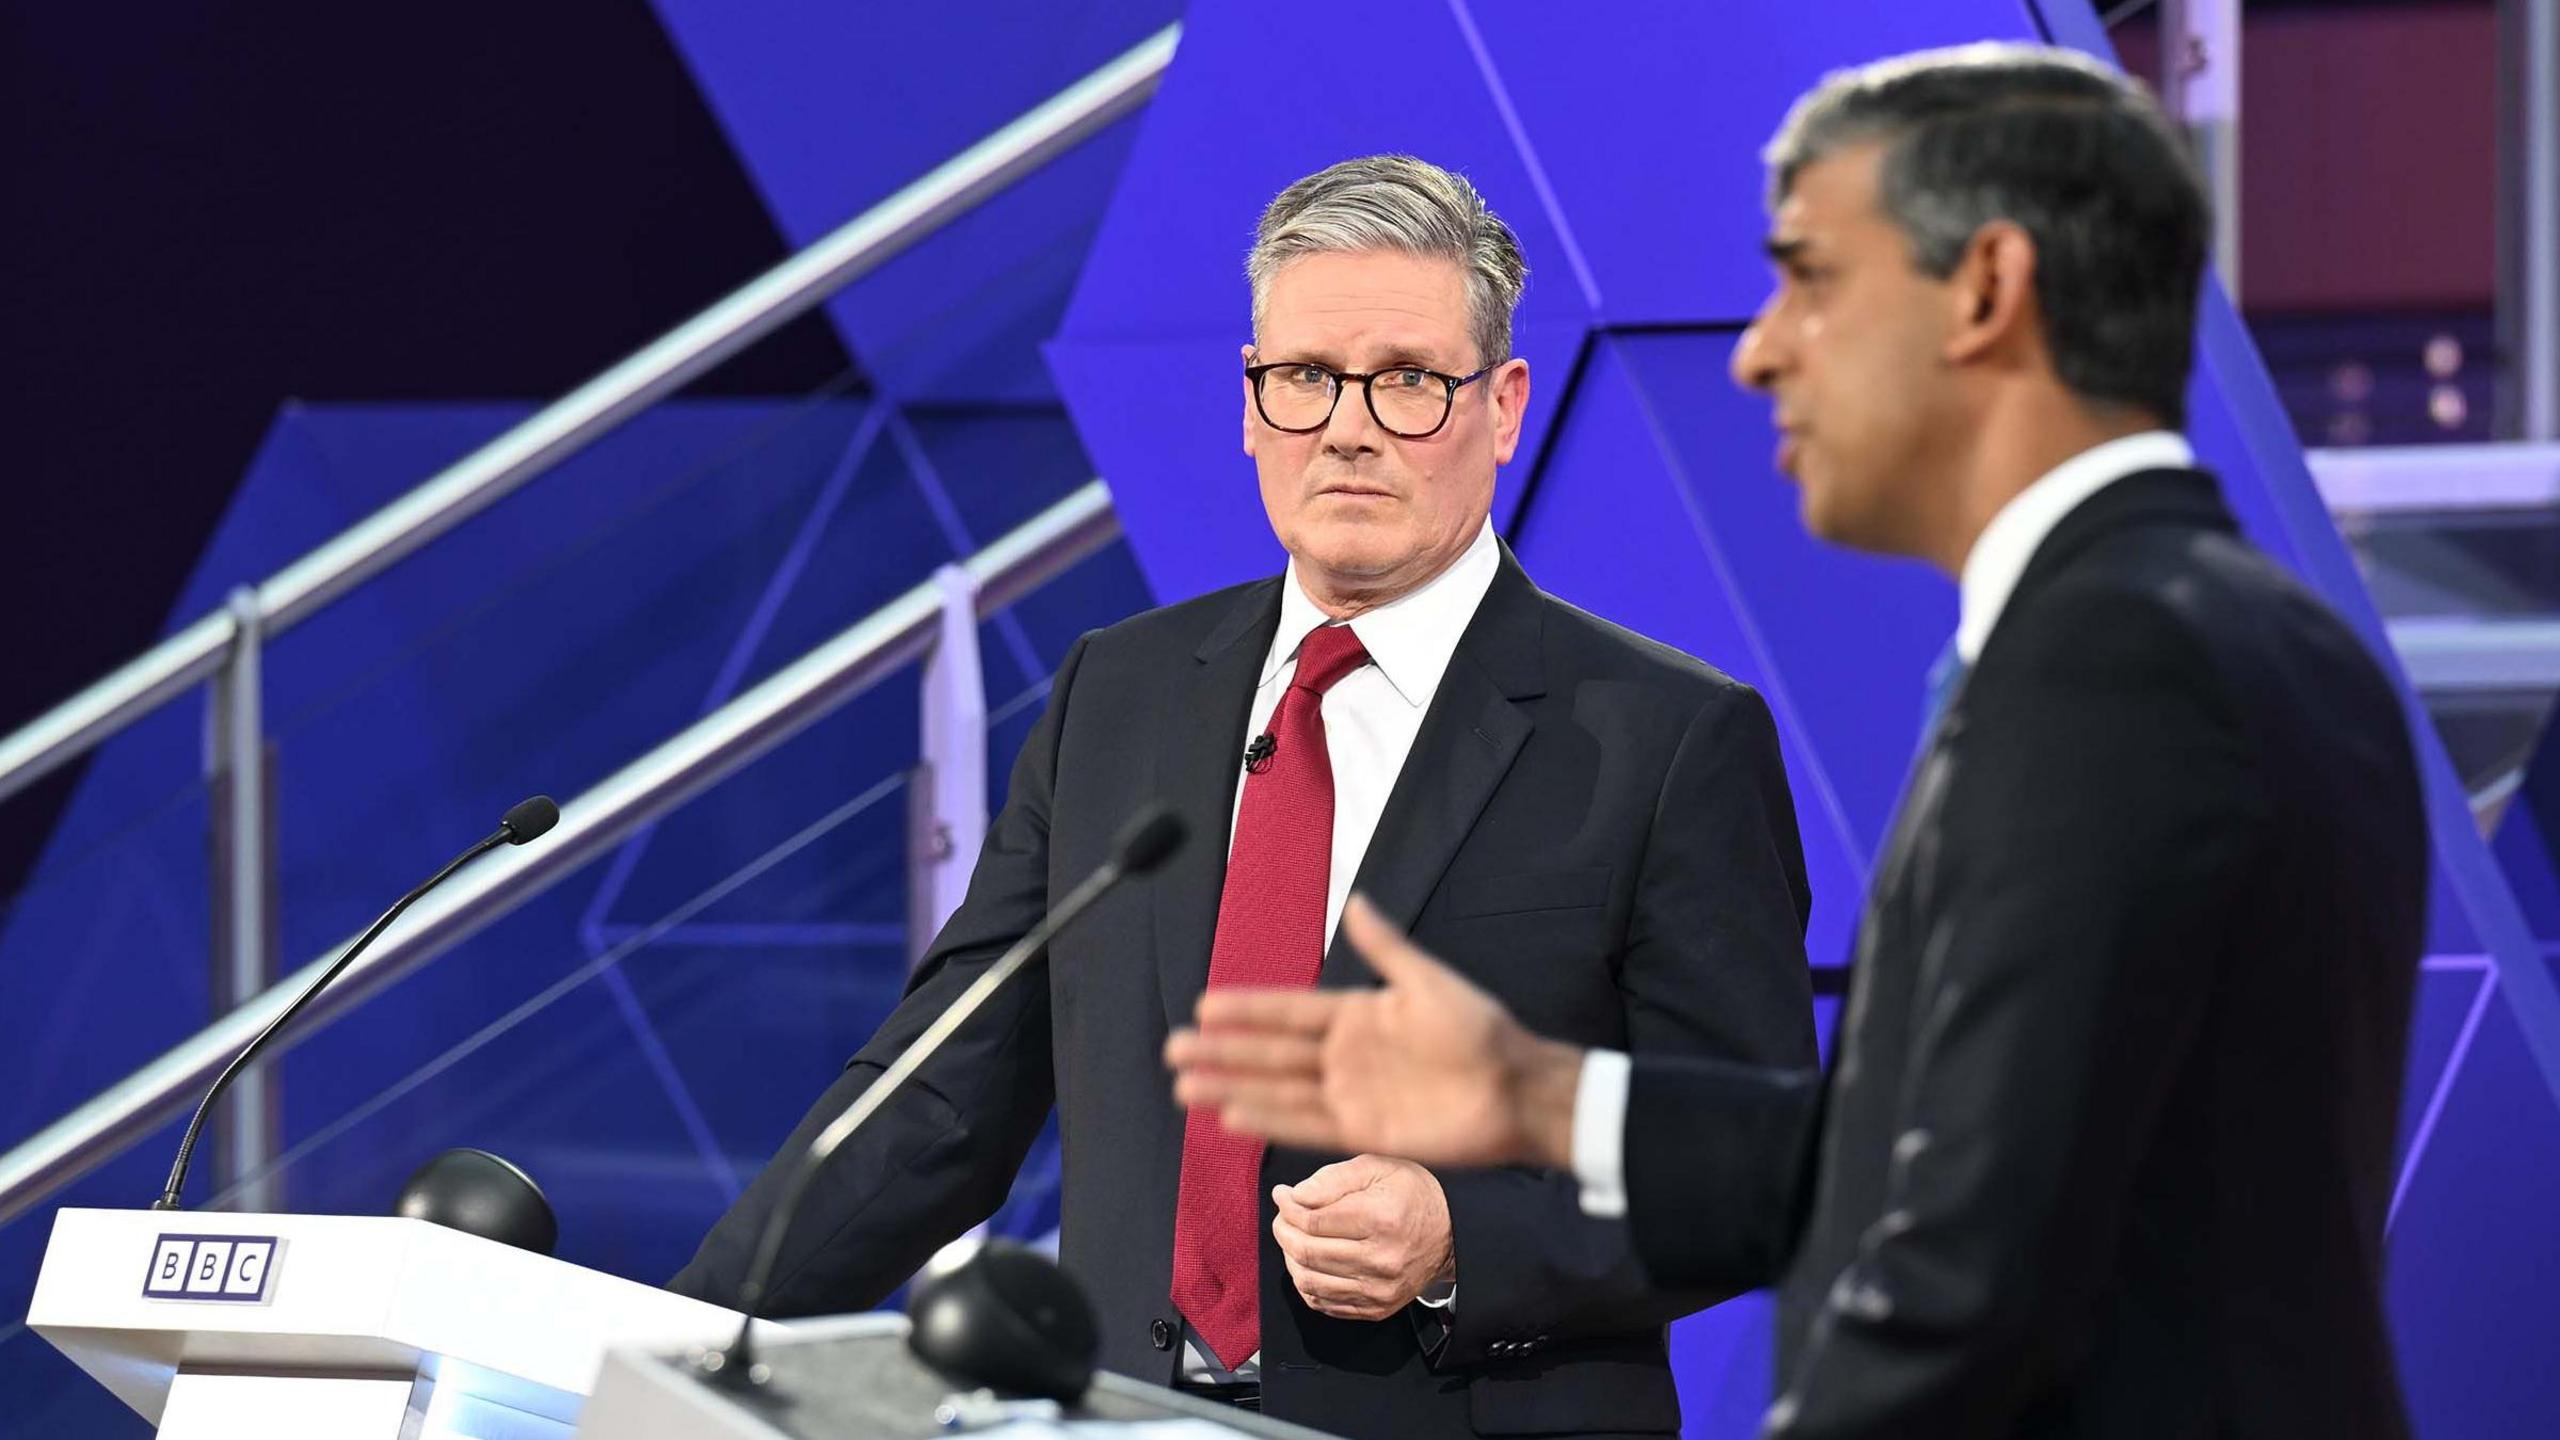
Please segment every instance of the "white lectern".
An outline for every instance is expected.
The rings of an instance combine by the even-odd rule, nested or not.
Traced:
[[[427,1222],[395,1218],[67,1209],[58,1212],[27,1323],[172,1440],[409,1440],[425,1434],[485,1440],[559,1440],[570,1435],[608,1346],[676,1347],[727,1340],[739,1321],[735,1312]]]

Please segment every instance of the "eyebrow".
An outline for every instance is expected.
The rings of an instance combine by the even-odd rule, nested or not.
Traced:
[[[1430,345],[1397,343],[1378,346],[1374,352],[1383,357],[1372,366],[1372,370],[1386,370],[1407,367],[1437,369],[1445,363],[1435,357]],[[1346,355],[1327,346],[1311,346],[1298,349],[1276,363],[1289,364],[1310,363],[1341,371],[1351,369]],[[1257,356],[1266,362],[1275,359],[1281,352],[1275,351],[1267,353],[1257,349]]]

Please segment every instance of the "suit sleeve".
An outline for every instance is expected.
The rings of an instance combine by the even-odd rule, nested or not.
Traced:
[[[1746,686],[1721,688],[1690,721],[1654,802],[1622,952],[1615,959],[1629,1048],[1637,1054],[1701,1057],[1757,1070],[1810,1071],[1817,1063],[1803,934],[1812,903],[1777,736],[1764,701]],[[1665,1323],[1731,1293],[1668,1291],[1656,1285],[1639,1262],[1626,1223],[1583,1214],[1579,1183],[1567,1172],[1512,1170],[1441,1173],[1453,1220],[1459,1294],[1441,1366],[1481,1360],[1498,1341],[1537,1347],[1551,1339],[1627,1332]]]
[[[1888,962],[1919,966],[1883,1212],[1868,1219],[1853,1260],[1831,1281],[1768,1426],[1775,1437],[2009,1433],[2023,1404],[2083,1352],[2127,1208],[2129,1177],[2197,1034],[2224,950],[2221,937],[2267,829],[2246,740],[2199,636],[2165,604],[2147,595],[2059,591],[2020,615],[2010,651],[1963,700],[1935,858],[1914,878],[1924,930]]]
[[[1667,1287],[1727,1294],[1774,1284],[1783,1276],[1803,1209],[1821,1076],[1811,1067],[1753,1067],[1702,1056],[1632,1056],[1622,1127],[1627,1222],[1639,1258],[1654,1282]]]
[[[775,1316],[835,1313],[875,1307],[938,1249],[998,1208],[1054,1100],[1049,992],[1041,956],[989,1000],[864,1128],[840,1148],[812,1183],[784,1241],[763,1312]],[[1055,678],[1046,711],[1017,758],[1004,806],[992,824],[962,902],[914,973],[899,1005],[797,1126],[776,1156],[714,1227],[670,1289],[734,1307],[762,1227],[786,1185],[790,1163],[887,1068],[956,997],[1039,919],[1048,904],[1049,806],[1072,684],[1090,636],[1078,640]]]

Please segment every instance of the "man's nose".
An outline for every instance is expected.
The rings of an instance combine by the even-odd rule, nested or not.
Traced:
[[[1765,307],[1744,331],[1732,354],[1729,372],[1737,385],[1748,390],[1765,392],[1773,385],[1777,371],[1776,347]]]
[[[1369,409],[1365,387],[1361,381],[1347,379],[1341,382],[1341,389],[1323,434],[1324,447],[1328,452],[1340,455],[1377,452],[1382,448],[1386,434]]]

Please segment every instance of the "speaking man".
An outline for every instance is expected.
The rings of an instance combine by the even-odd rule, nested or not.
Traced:
[[[978,1016],[832,1161],[783,1247],[769,1314],[845,1311],[875,1305],[935,1249],[995,1209],[1054,1100],[1063,1142],[1060,1257],[1097,1303],[1104,1365],[1356,1437],[1672,1433],[1679,1422],[1662,1325],[1710,1296],[1653,1294],[1620,1223],[1586,1215],[1562,1166],[1442,1172],[1380,1154],[1272,1150],[1170,1102],[1157,1056],[1205,989],[1345,981],[1358,965],[1330,936],[1353,881],[1401,925],[1470,963],[1477,984],[1580,1042],[1751,1065],[1804,1066],[1814,1056],[1802,935],[1810,900],[1773,724],[1756,693],[1697,662],[1541,594],[1489,527],[1496,468],[1513,456],[1531,383],[1508,338],[1526,269],[1512,234],[1463,178],[1407,157],[1350,160],[1291,185],[1264,214],[1248,264],[1255,327],[1240,368],[1240,429],[1287,572],[1087,634],[1066,658],[958,909],[895,1012],[787,1142],[791,1154],[852,1101],[962,988],[1098,862],[1135,808],[1161,798],[1188,819],[1192,842],[1156,879],[1108,898]],[[780,1179],[769,1169],[712,1232],[674,1288],[731,1302]]]
[[[1928,736],[1873,874],[1846,1013],[1828,1078],[1533,1037],[1509,1017],[1522,1007],[1443,967],[1356,903],[1345,929],[1389,984],[1357,995],[1211,994],[1170,1050],[1183,1098],[1258,1133],[1432,1161],[1571,1165],[1591,1214],[1625,1212],[1647,1271],[1665,1285],[1781,1282],[1780,1391],[1765,1432],[1780,1437],[2402,1435],[2406,1429],[2382,1314],[2382,1230],[2428,867],[2418,785],[2398,698],[2363,646],[2321,603],[2246,543],[2178,434],[2207,229],[2202,191],[2157,109],[2129,82],[2070,52],[1995,45],[1914,56],[1834,76],[1798,103],[1770,148],[1776,288],[1734,352],[1735,378],[1770,397],[1807,526],[1831,541],[1932,563],[1960,584],[1960,622],[1932,688]]]

